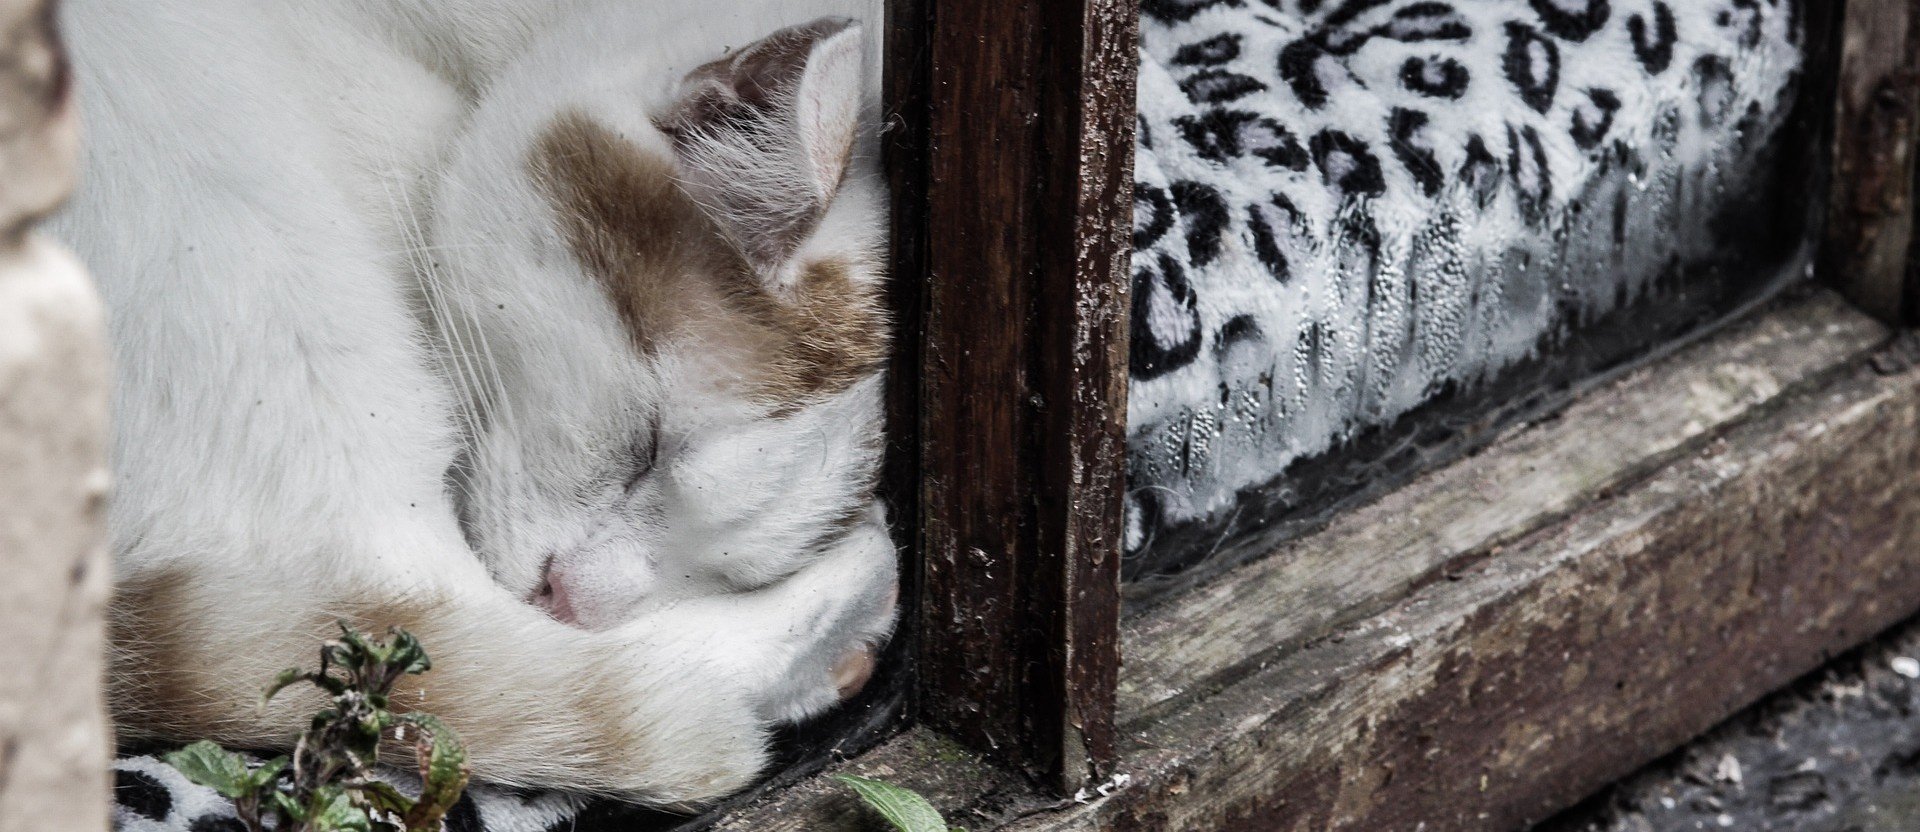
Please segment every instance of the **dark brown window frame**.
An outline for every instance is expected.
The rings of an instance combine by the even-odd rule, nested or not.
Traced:
[[[918,599],[917,718],[1055,787],[1070,791],[1099,778],[1114,758],[1114,688],[1118,664],[1119,554],[1125,455],[1126,360],[1138,10],[1130,0],[967,2],[963,0],[894,0],[889,7],[890,166],[895,177],[896,309],[906,341],[894,369],[892,493],[906,529]]]
[[[1905,0],[1850,0],[1844,2],[1833,139],[1833,179],[1822,271],[1849,300],[1882,320],[1907,325],[1920,324],[1920,234],[1916,234],[1915,192],[1920,183],[1920,45],[1920,8]]]

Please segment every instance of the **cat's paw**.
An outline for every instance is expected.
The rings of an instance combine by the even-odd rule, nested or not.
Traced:
[[[877,668],[879,653],[893,630],[898,614],[898,581],[896,553],[886,528],[876,511],[874,517],[854,529],[836,549],[788,580],[801,608],[789,611],[784,631],[776,623],[770,635],[790,657],[787,671],[772,677],[758,692],[762,712],[781,722],[799,721],[859,694]]]
[[[596,717],[602,723],[592,748],[585,749],[603,769],[605,779],[589,778],[593,789],[667,808],[694,810],[751,786],[770,761],[768,724],[759,712],[753,692],[736,683],[731,667],[715,662],[659,662],[656,655],[650,669],[666,671],[664,682],[657,678],[639,686],[607,685],[605,691],[626,691],[630,699],[606,701]],[[586,784],[567,775],[553,779],[576,788]]]
[[[797,721],[816,714],[858,693],[874,672],[879,651],[893,628],[898,598],[896,552],[877,507],[808,565],[780,580],[751,590],[690,598],[669,603],[628,624],[625,630],[637,634],[673,633],[688,662],[711,662],[724,669],[731,683],[744,689],[757,715],[770,724]]]

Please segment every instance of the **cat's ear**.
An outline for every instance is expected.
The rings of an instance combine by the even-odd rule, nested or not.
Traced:
[[[864,92],[864,37],[859,24],[843,18],[824,18],[784,29],[687,74],[673,107],[656,122],[672,138],[688,190],[709,212],[746,259],[763,274],[773,274],[814,229],[839,187],[853,153]]]

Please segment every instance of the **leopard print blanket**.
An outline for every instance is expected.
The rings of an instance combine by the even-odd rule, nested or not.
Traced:
[[[1779,128],[1800,62],[1799,0],[1143,0],[1138,161],[1135,195],[1129,554],[1144,558],[1164,530],[1232,514],[1247,490],[1270,485],[1296,460],[1324,451],[1354,431],[1404,413],[1450,383],[1481,378],[1528,354],[1568,308],[1595,313],[1632,295],[1662,261],[1687,254],[1688,237],[1762,138]],[[236,832],[232,807],[150,755],[118,760],[116,828],[125,832]],[[534,832],[595,828],[582,801],[564,795],[522,793],[477,786],[448,821],[449,829]]]
[[[1801,0],[1144,0],[1134,247],[1127,554],[1130,577],[1220,543],[1262,521],[1264,507],[1292,500],[1288,468],[1389,422],[1449,389],[1471,387],[1535,352],[1575,320],[1589,320],[1635,299],[1670,265],[1707,256],[1715,214],[1762,160],[1757,154],[1789,115],[1800,67]]]

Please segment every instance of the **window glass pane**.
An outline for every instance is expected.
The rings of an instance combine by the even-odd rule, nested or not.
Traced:
[[[1807,129],[1798,125],[1804,26],[1799,2],[1577,0],[1239,4],[1206,0],[1149,0],[1144,4],[1135,236],[1127,575],[1136,579],[1257,554],[1346,500],[1487,435],[1490,427],[1552,402],[1574,382],[1620,366],[1768,294],[1803,273],[1812,194]]]

